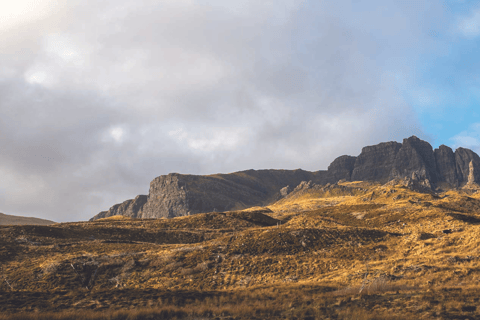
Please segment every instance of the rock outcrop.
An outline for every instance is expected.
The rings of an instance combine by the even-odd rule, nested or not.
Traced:
[[[138,195],[135,199],[131,199],[127,200],[120,204],[113,205],[108,211],[103,211],[98,214],[90,220],[94,220],[107,217],[118,215],[134,218],[138,218],[142,217],[143,207],[147,201],[148,196],[144,195]]]
[[[475,166],[473,160],[469,162],[469,172],[468,179],[466,183],[463,187],[462,189],[471,191],[472,192],[476,192],[480,190],[480,186],[476,181],[476,173]]]
[[[352,156],[344,155],[337,158],[329,165],[328,170],[328,181],[332,183],[336,182],[340,180],[350,180],[352,175],[357,158]]]
[[[249,207],[267,205],[289,194],[299,188],[304,188],[311,184],[324,185],[341,181],[371,181],[385,183],[391,180],[404,181],[406,185],[416,189],[431,190],[441,186],[455,188],[480,182],[480,157],[470,149],[458,148],[455,152],[444,144],[434,151],[429,143],[413,136],[400,142],[387,142],[363,148],[361,154],[357,157],[345,155],[337,158],[329,165],[328,169],[312,172],[301,170],[250,170],[232,173],[201,176],[173,173],[157,177],[151,182],[148,196],[141,195],[132,200],[128,200],[96,215],[91,220],[117,215],[122,215],[134,218],[169,218],[194,214],[203,212],[237,210]]]
[[[480,167],[480,157],[476,153],[469,149],[459,147],[455,152],[456,169],[458,180],[459,182],[464,184],[467,183],[470,170],[470,163],[471,161],[475,170],[474,174],[474,182],[480,182],[480,170],[477,169]]]
[[[395,157],[394,165],[391,173],[391,177],[399,178],[412,176],[414,172],[420,181],[427,179],[431,182],[435,183],[437,181],[436,164],[433,150],[430,144],[421,140],[414,136],[403,140],[402,146]]]
[[[285,186],[284,188],[280,189],[280,195],[281,197],[285,197],[289,194],[291,193],[292,189],[289,185]]]
[[[459,181],[458,180],[456,165],[455,155],[452,149],[445,145],[441,145],[436,149],[434,151],[434,156],[436,161],[436,165],[438,176],[437,174],[438,181],[442,181],[448,183],[453,187],[457,187]]]
[[[471,184],[475,183],[475,172],[473,163],[473,159],[469,164],[469,172],[467,184]]]
[[[361,153],[356,159],[352,170],[352,163],[345,161],[345,156],[338,157],[329,167],[327,177],[328,182],[333,183],[341,179],[349,181],[374,181],[384,183],[394,179],[407,179],[416,185],[426,187],[430,186],[434,188],[443,185],[454,188],[467,184],[469,173],[473,182],[480,182],[480,158],[474,151],[459,147],[454,153],[450,147],[442,145],[434,151],[429,143],[413,136],[400,142],[390,142],[364,147]],[[473,172],[470,174],[470,162],[472,162]],[[347,176],[350,171],[352,176]]]
[[[123,215],[135,218],[158,218],[162,217],[169,218],[205,212],[237,210],[259,205],[268,204],[277,200],[281,197],[280,191],[283,187],[283,193],[287,192],[292,189],[284,186],[297,186],[303,181],[313,181],[317,183],[324,183],[327,171],[311,172],[300,170],[250,170],[228,174],[221,174],[201,176],[197,175],[188,175],[173,173],[157,177],[151,182],[148,196],[139,196],[133,200],[128,200],[96,215],[91,220],[117,215]]]
[[[434,193],[432,189],[432,186],[429,180],[430,179],[423,179],[418,176],[416,172],[413,172],[411,177],[405,177],[400,183],[409,188],[418,192],[427,193]]]
[[[397,155],[403,144],[396,142],[387,142],[385,143],[381,143],[377,145],[364,147],[361,153],[357,158],[352,173],[351,181],[374,181],[385,182],[392,179],[392,173]]]

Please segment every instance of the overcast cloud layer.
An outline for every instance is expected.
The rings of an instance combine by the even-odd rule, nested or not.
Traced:
[[[0,212],[45,218],[57,221],[85,220],[116,203],[148,192],[149,182],[156,176],[173,172],[200,174],[269,168],[321,170],[341,154],[358,155],[363,146],[391,140],[399,141],[414,134],[431,142],[435,137],[424,130],[418,118],[419,112],[401,91],[416,86],[419,58],[433,52],[447,54],[450,46],[437,37],[439,33],[472,38],[479,34],[478,10],[454,20],[445,3],[432,1],[364,1],[360,7],[359,1],[196,1],[192,0],[130,1],[121,0],[45,1],[23,0],[14,5],[1,5],[0,44]],[[468,138],[478,126],[462,133]],[[423,90],[419,97],[426,99]]]

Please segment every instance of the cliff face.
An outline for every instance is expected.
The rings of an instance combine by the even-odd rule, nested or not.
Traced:
[[[247,207],[259,203],[268,196],[268,191],[257,181],[253,188],[247,183],[239,183],[230,177],[223,178],[218,176],[201,176],[174,174],[168,174],[170,175],[157,177],[150,183],[149,200],[145,206],[143,214],[143,218],[152,218],[160,216],[169,218],[177,216],[183,216],[201,212],[224,211]]]
[[[352,175],[357,158],[351,156],[345,155],[337,158],[329,165],[328,170],[328,182],[333,183],[343,179],[350,180]]]
[[[397,142],[387,142],[385,143],[381,143],[377,145],[364,147],[360,155],[357,157],[352,174],[351,181],[366,181],[370,180],[377,181],[388,181],[391,177],[392,169],[394,165],[397,154],[403,145]]]
[[[384,183],[393,179],[402,179],[406,178],[420,181],[425,185],[435,186],[446,183],[451,187],[459,187],[466,184],[471,170],[469,166],[471,161],[474,169],[471,175],[476,183],[480,181],[480,157],[470,149],[459,148],[454,152],[448,147],[443,145],[434,151],[429,143],[412,136],[401,143],[393,142],[381,143],[377,145],[364,147],[361,153],[356,159],[352,170],[352,164],[344,160],[346,156],[339,157],[329,167],[328,172],[329,182],[333,183],[341,177],[349,181],[375,181]],[[349,179],[347,172],[351,172]]]
[[[143,207],[147,201],[148,197],[145,195],[139,195],[133,199],[127,200],[120,204],[113,205],[108,211],[103,211],[98,214],[90,220],[94,220],[98,219],[117,215],[121,215],[134,218],[138,218],[142,217]]]
[[[438,179],[440,182],[444,181],[454,187],[458,186],[458,178],[457,174],[456,165],[455,155],[452,149],[445,145],[441,145],[440,147],[434,150],[434,153],[438,175]]]
[[[480,157],[476,153],[471,150],[459,147],[455,152],[455,156],[456,168],[457,176],[459,183],[465,183],[468,181],[468,177],[470,172],[470,163],[471,161],[474,169],[474,182],[480,182]]]
[[[375,181],[384,183],[393,179],[409,179],[413,183],[424,188],[433,188],[446,184],[452,188],[480,182],[480,157],[470,149],[459,148],[454,152],[448,147],[443,145],[434,151],[429,143],[413,136],[400,142],[387,142],[365,147],[358,157],[344,155],[337,158],[331,163],[326,171],[309,172],[302,170],[250,170],[226,174],[220,174],[204,176],[173,173],[155,178],[150,184],[149,195],[141,195],[132,200],[128,200],[96,215],[92,220],[115,215],[121,215],[137,218],[169,218],[205,212],[236,210],[254,206],[269,204],[285,196],[303,181],[310,181],[317,184],[335,183],[340,180],[355,181]]]
[[[150,184],[148,200],[144,207],[142,214],[142,218],[171,217],[188,215],[189,210],[187,200],[187,183],[180,178],[178,174],[169,174],[166,176],[161,176],[154,179]],[[160,217],[157,213],[161,213]]]
[[[427,179],[431,182],[436,182],[437,178],[436,167],[433,149],[430,144],[417,138],[414,136],[403,140],[402,146],[396,156],[391,176],[400,178],[412,176],[414,172],[421,181]]]
[[[123,215],[136,218],[158,218],[162,217],[169,218],[194,214],[204,212],[235,210],[254,206],[267,204],[275,201],[282,197],[280,190],[288,185],[294,188],[303,181],[313,181],[317,183],[326,183],[326,171],[310,172],[302,170],[248,170],[229,174],[221,174],[204,176],[173,173],[155,178],[150,184],[149,196],[139,196],[134,200],[128,200],[96,215],[91,220],[117,215]],[[140,200],[144,202],[139,208]]]

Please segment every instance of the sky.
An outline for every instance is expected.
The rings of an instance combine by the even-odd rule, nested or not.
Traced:
[[[324,1],[292,0],[203,0],[18,0],[0,3],[0,213],[47,218],[58,222],[86,220],[115,204],[148,192],[149,184],[155,177],[173,172],[193,174],[226,173],[250,169],[287,169],[324,170],[338,155],[359,155],[362,147],[388,141],[400,141],[414,135],[429,142],[435,148],[442,144],[455,148],[462,146],[480,153],[480,5],[477,1],[351,0]]]

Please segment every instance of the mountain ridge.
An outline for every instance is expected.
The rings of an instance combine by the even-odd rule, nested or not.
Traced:
[[[454,151],[447,146],[442,145],[434,150],[431,145],[415,136],[403,139],[403,143],[392,141],[364,147],[358,156],[343,155],[333,160],[326,170],[312,171],[298,170],[248,170],[225,174],[201,175],[189,175],[174,173],[157,177],[151,182],[148,195],[141,195],[113,206],[109,210],[98,213],[91,221],[116,215],[121,215],[134,218],[170,218],[206,212],[238,210],[250,207],[268,205],[284,197],[304,181],[321,185],[334,184],[340,181],[367,181],[384,183],[396,179],[405,180],[408,186],[426,191],[460,188],[480,182],[480,157],[472,150],[460,147]]]

